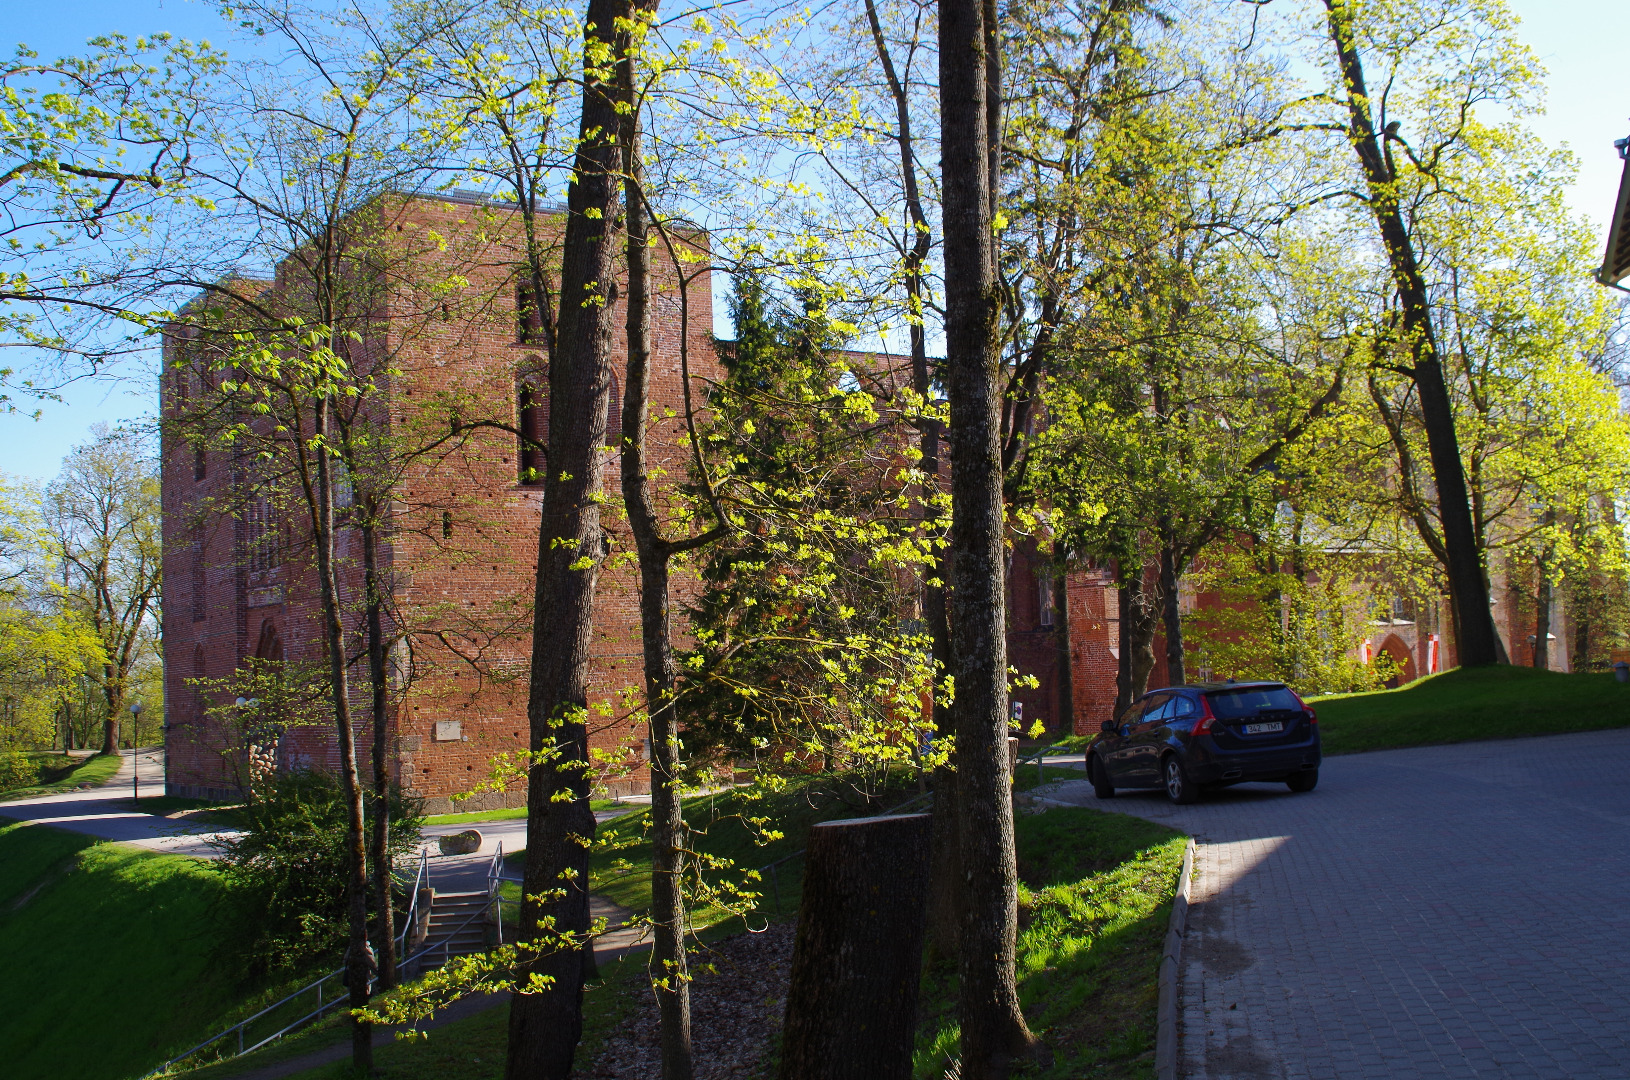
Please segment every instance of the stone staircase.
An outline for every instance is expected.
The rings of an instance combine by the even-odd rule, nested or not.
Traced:
[[[493,898],[485,891],[457,892],[436,892],[433,897],[424,948],[435,950],[435,962],[439,964],[444,955],[448,958],[486,951],[496,942],[490,911]]]

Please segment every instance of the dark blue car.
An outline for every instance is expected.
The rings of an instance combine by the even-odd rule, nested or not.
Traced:
[[[1316,786],[1321,755],[1316,713],[1284,683],[1263,681],[1169,687],[1151,691],[1127,709],[1117,721],[1106,721],[1087,753],[1087,773],[1099,798],[1111,798],[1117,789],[1163,789],[1174,803],[1195,803],[1206,788],[1252,781],[1285,782],[1293,792],[1308,792]]]

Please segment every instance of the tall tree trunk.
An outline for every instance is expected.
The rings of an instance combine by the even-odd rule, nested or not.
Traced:
[[[1166,641],[1166,685],[1181,685],[1186,681],[1185,666],[1185,651],[1180,604],[1179,573],[1176,555],[1170,541],[1162,545],[1159,576],[1163,625]]]
[[[950,542],[958,819],[964,905],[959,946],[959,1002],[962,1076],[970,1080],[1006,1077],[1014,1061],[1037,1046],[1020,1011],[1015,979],[1017,888],[1009,765],[1004,600],[1003,492],[999,414],[1000,402],[998,324],[1000,301],[994,266],[991,173],[993,144],[986,84],[993,65],[982,0],[943,0],[940,6],[940,64],[947,361],[953,511]]]
[[[330,690],[341,762],[340,774],[347,815],[347,866],[346,899],[349,943],[345,965],[350,1009],[360,1009],[369,1004],[369,986],[376,969],[370,961],[367,920],[368,874],[363,790],[360,782],[349,695],[346,651],[334,550],[334,480],[328,442],[331,431],[331,403],[323,396],[314,403],[313,441],[316,446],[316,481],[312,496],[316,553]],[[352,1064],[364,1076],[372,1067],[372,1033],[370,1024],[352,1017]]]
[[[1153,599],[1149,595],[1145,572],[1140,558],[1134,555],[1118,561],[1117,569],[1120,585],[1120,623],[1121,653],[1118,676],[1116,716],[1145,693],[1154,664],[1153,637],[1156,624]]]
[[[932,234],[921,196],[909,96],[897,72],[880,23],[875,0],[866,0],[865,8],[875,48],[895,107],[902,190],[911,241],[903,251],[903,280],[910,317],[909,334],[913,389],[926,403],[934,396],[935,384],[928,357],[924,319],[926,295],[925,267],[932,248]],[[957,811],[954,763],[935,769],[928,909],[928,937],[933,948],[947,957],[955,954],[959,913]],[[945,586],[946,563],[935,547],[932,562],[921,571],[920,602],[923,620],[931,643],[931,658],[939,676],[952,670],[951,645]],[[919,428],[920,469],[925,479],[918,495],[924,520],[928,519],[940,490],[942,429],[939,421],[924,417]],[[929,707],[936,742],[954,742],[951,716],[935,696]]]
[[[122,705],[122,692],[113,664],[109,662],[104,664],[103,684],[102,688],[104,700],[104,716],[101,754],[114,754],[118,752],[118,740],[117,736]]]
[[[627,358],[621,433],[621,480],[623,497],[637,551],[641,579],[640,606],[645,685],[651,749],[652,909],[654,990],[658,1004],[663,1080],[691,1080],[694,1074],[688,967],[685,946],[687,921],[683,889],[685,834],[681,803],[679,730],[676,706],[677,671],[671,643],[670,576],[672,547],[662,536],[648,465],[647,428],[649,420],[651,336],[650,314],[651,266],[639,114],[636,109],[623,118],[628,275],[626,324]],[[619,75],[625,93],[633,100],[633,57],[623,61]]]
[[[1412,358],[1412,378],[1417,390],[1437,492],[1451,598],[1456,611],[1457,647],[1461,666],[1486,666],[1501,662],[1502,650],[1489,608],[1489,599],[1456,432],[1453,408],[1445,381],[1432,316],[1430,296],[1402,210],[1390,146],[1384,146],[1375,129],[1355,30],[1352,0],[1325,0],[1329,27],[1345,89],[1349,118],[1348,136],[1365,176],[1371,209],[1388,256],[1401,310],[1403,336]]]
[[[1545,670],[1549,667],[1548,642],[1551,632],[1551,621],[1550,614],[1553,596],[1553,589],[1547,559],[1542,555],[1536,562],[1538,577],[1536,602],[1535,637],[1532,666],[1537,669]]]
[[[1588,588],[1589,574],[1585,572],[1583,586],[1577,579],[1570,582],[1566,594],[1568,610],[1573,622],[1573,642],[1570,667],[1572,671],[1579,672],[1589,670],[1590,658],[1589,654],[1592,622],[1592,595]]]
[[[1060,734],[1067,736],[1076,734],[1074,727],[1072,651],[1069,612],[1069,598],[1066,572],[1060,571],[1053,580],[1054,623],[1056,639],[1057,663],[1060,671],[1059,686],[1060,701],[1058,711]]]
[[[1134,581],[1125,571],[1124,560],[1117,560],[1116,575],[1117,609],[1117,659],[1116,696],[1112,714],[1116,719],[1138,696],[1133,687],[1132,645],[1133,637],[1130,613],[1134,598]]]
[[[397,968],[392,887],[392,867],[389,851],[389,792],[388,747],[389,723],[388,679],[382,610],[384,605],[383,587],[378,562],[378,501],[370,496],[365,509],[361,531],[364,565],[365,615],[371,700],[373,789],[370,849],[376,916],[379,989],[389,989],[397,983]]]
[[[534,593],[533,642],[528,697],[531,763],[528,779],[528,840],[521,921],[525,953],[516,973],[523,981],[537,975],[545,985],[518,987],[511,1004],[506,1077],[510,1080],[567,1080],[582,1029],[583,950],[593,947],[589,939],[588,856],[596,825],[589,801],[591,781],[586,724],[589,659],[597,573],[607,551],[599,511],[609,383],[619,210],[621,205],[618,88],[605,72],[586,63],[578,146],[568,196],[560,275],[562,301],[549,373],[550,425]],[[629,0],[590,0],[585,21],[585,51],[621,55],[628,45]]]

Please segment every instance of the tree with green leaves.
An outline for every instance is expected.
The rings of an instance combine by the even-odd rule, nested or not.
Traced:
[[[1441,203],[1454,201],[1460,180],[1479,167],[1477,107],[1520,106],[1536,74],[1532,57],[1512,36],[1513,21],[1501,0],[1430,0],[1373,8],[1345,0],[1325,0],[1329,44],[1334,56],[1333,99],[1345,110],[1344,122],[1325,122],[1345,133],[1363,190],[1357,197],[1373,217],[1395,290],[1396,316],[1387,327],[1380,363],[1409,379],[1418,398],[1434,484],[1459,657],[1463,666],[1491,665],[1506,659],[1490,613],[1486,570],[1479,557],[1476,530],[1445,365],[1442,332],[1433,309],[1433,283],[1426,274],[1432,239],[1418,227],[1422,216]],[[1377,69],[1386,94],[1373,96],[1365,66]],[[1438,28],[1434,34],[1417,33],[1422,25]]]
[[[207,47],[160,35],[131,39],[117,34],[92,38],[85,54],[51,60],[21,45],[0,68],[0,240],[0,345],[24,365],[0,364],[0,406],[14,407],[15,396],[49,396],[71,379],[95,373],[139,345],[174,283],[174,252],[152,228],[177,202],[185,203],[194,166],[193,147],[211,83],[225,60]]]
[[[57,559],[63,571],[62,598],[92,628],[102,645],[99,687],[102,703],[101,753],[117,753],[120,727],[131,698],[136,670],[156,658],[159,648],[157,628],[161,585],[160,491],[157,464],[149,450],[150,444],[139,432],[93,427],[93,441],[74,450],[46,491],[45,515]]]
[[[97,720],[104,716],[94,688],[106,657],[104,642],[62,582],[66,568],[43,512],[43,494],[35,487],[0,475],[0,758],[10,764],[0,765],[22,784],[34,773],[20,752],[53,745],[59,715],[63,721],[63,749],[71,749],[73,708],[81,694],[89,695]]]

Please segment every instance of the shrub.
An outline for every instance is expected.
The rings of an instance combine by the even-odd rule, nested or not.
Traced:
[[[258,786],[257,798],[240,812],[242,833],[218,841],[228,884],[221,913],[228,926],[227,938],[246,974],[257,977],[304,968],[343,954],[347,935],[346,884],[349,867],[347,851],[347,810],[338,777],[316,770],[277,774]],[[390,801],[390,851],[393,861],[416,847],[423,817],[421,804],[393,789]],[[374,899],[369,895],[371,919]]]
[[[34,785],[39,781],[40,771],[38,762],[33,758],[14,749],[0,749],[0,792],[9,791]]]

